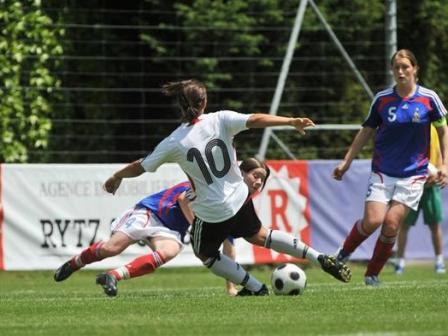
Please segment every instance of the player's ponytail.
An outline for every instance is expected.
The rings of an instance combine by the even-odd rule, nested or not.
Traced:
[[[191,123],[202,114],[205,109],[207,94],[204,84],[193,79],[175,82],[171,82],[162,86],[162,93],[168,96],[172,96],[176,97],[181,113],[181,118],[182,122]]]

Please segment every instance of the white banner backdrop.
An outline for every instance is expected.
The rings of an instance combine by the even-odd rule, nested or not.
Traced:
[[[134,179],[126,179],[114,196],[103,191],[102,184],[110,175],[124,165],[20,165],[8,164],[2,166],[3,205],[4,209],[3,238],[4,269],[12,270],[54,269],[74,255],[79,253],[93,242],[108,238],[110,234],[110,224],[113,219],[145,196],[186,180],[182,171],[176,165],[167,165],[153,174],[146,174]],[[138,255],[148,253],[148,248],[136,245],[130,247],[120,256],[104,260],[89,267],[104,268],[114,267],[128,262]],[[172,264],[180,265],[197,263],[191,249],[187,248]]]
[[[34,270],[55,269],[72,256],[79,253],[95,241],[107,239],[110,234],[110,223],[114,218],[146,196],[186,180],[186,176],[177,165],[171,164],[164,165],[155,173],[146,173],[137,178],[124,180],[115,196],[107,193],[102,188],[103,183],[111,174],[125,165],[85,164],[33,164],[29,165],[11,164],[2,164],[1,169],[1,199],[4,218],[0,226],[3,243],[3,269],[8,270]],[[290,179],[291,187],[284,188],[289,179],[286,173],[278,183],[275,177],[271,179],[262,194],[255,199],[255,204],[264,210],[259,212],[263,225],[270,227],[273,220],[275,226],[282,226],[282,221],[290,223],[289,230],[297,234],[304,226],[302,217],[307,201],[300,198],[297,178]],[[278,255],[255,249],[243,240],[236,240],[237,259],[240,263],[251,264],[255,262],[282,261]],[[88,266],[88,268],[110,268],[122,265],[141,255],[148,253],[148,247],[135,244],[120,255]],[[168,263],[167,266],[188,266],[201,265],[200,261],[194,256],[190,245],[187,245],[180,255]],[[285,198],[277,198],[279,187],[286,189]],[[259,260],[254,256],[261,253],[264,257]],[[271,211],[272,205],[276,211]]]

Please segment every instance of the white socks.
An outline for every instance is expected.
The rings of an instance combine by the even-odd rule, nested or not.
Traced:
[[[270,230],[265,243],[265,248],[270,248],[278,252],[283,253],[299,258],[305,258],[311,261],[317,265],[321,265],[318,261],[318,257],[321,253],[318,252],[305,244],[296,237],[284,232],[277,230]]]
[[[236,284],[240,284],[250,290],[256,292],[260,290],[263,284],[247,272],[237,263],[228,257],[220,253],[217,258],[210,258],[203,264],[210,269],[214,274],[224,278]]]

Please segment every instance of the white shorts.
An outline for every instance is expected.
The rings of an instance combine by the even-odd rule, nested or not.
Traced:
[[[145,241],[147,244],[147,239],[153,237],[164,237],[176,240],[182,249],[183,245],[179,232],[170,229],[165,226],[156,215],[153,214],[151,210],[144,208],[131,208],[115,219],[111,224],[111,232],[122,232],[135,241]]]
[[[370,175],[368,188],[366,197],[366,201],[374,201],[388,204],[392,200],[403,204],[414,210],[417,210],[419,202],[424,190],[424,186],[427,177],[424,175],[419,175],[410,177],[402,178],[391,177],[381,173],[372,172]]]

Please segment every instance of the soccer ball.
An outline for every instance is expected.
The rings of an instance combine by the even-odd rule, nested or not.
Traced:
[[[288,263],[279,266],[273,271],[271,279],[271,283],[273,291],[276,295],[302,295],[305,290],[307,282],[307,278],[305,273],[302,269],[297,266],[293,264]]]

